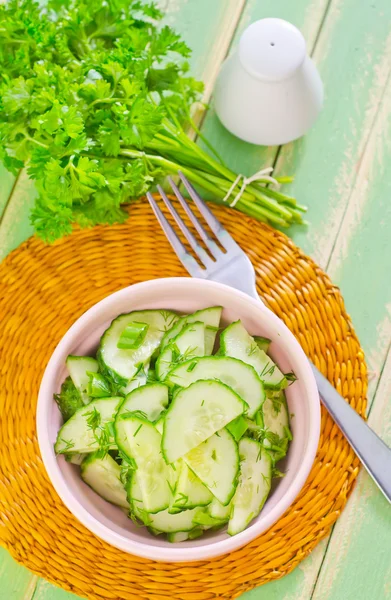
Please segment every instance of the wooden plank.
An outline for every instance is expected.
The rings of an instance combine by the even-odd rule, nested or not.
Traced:
[[[327,552],[324,564],[313,595],[313,600],[355,600],[368,599],[386,600],[391,594],[390,544],[391,534],[390,505],[366,472],[362,471],[358,478],[357,486],[342,516],[336,524],[332,540]],[[369,424],[382,438],[385,442],[391,445],[391,350],[390,351],[380,381],[374,405],[368,420]]]
[[[319,569],[327,546],[328,540],[322,540],[308,557],[293,571],[281,579],[269,583],[261,587],[256,588],[240,596],[240,600],[309,600],[312,594]]]
[[[7,255],[9,251],[15,248],[34,232],[29,220],[30,211],[33,206],[35,200],[36,194],[35,188],[31,181],[29,180],[24,170],[20,175],[5,210],[0,226],[0,261]]]
[[[323,111],[313,129],[302,139],[283,148],[277,164],[277,173],[295,173],[295,181],[288,190],[309,207],[310,229],[298,228],[292,232],[294,240],[317,260],[322,267],[326,267],[347,206],[348,200],[356,180],[358,168],[383,96],[391,64],[391,3],[387,0],[363,0],[358,11],[355,0],[334,0],[331,5],[320,37],[314,53],[314,59],[318,66],[325,86],[325,102]]]
[[[378,112],[372,132],[362,155],[355,185],[350,197],[328,265],[328,271],[335,282],[341,286],[345,300],[362,343],[367,352],[367,360],[369,368],[373,375],[371,379],[371,390],[373,391],[384,363],[391,335],[391,280],[388,275],[391,271],[391,238],[390,234],[391,218],[391,173],[389,169],[389,163],[391,159],[391,74]],[[365,272],[365,285],[362,279]]]
[[[0,547],[0,598],[10,600],[31,600],[35,590],[36,584],[38,578],[30,573],[27,569],[17,564],[11,557],[6,550]]]
[[[9,196],[12,190],[14,184],[15,178],[10,172],[6,170],[4,166],[0,163],[0,221],[1,223],[1,218],[7,204]]]
[[[375,395],[368,423],[387,443],[391,444],[391,352],[390,348],[391,332],[391,279],[385,275],[391,271],[390,233],[391,219],[391,207],[389,201],[391,193],[391,173],[388,168],[391,156],[391,77],[361,162],[356,183],[343,220],[329,264],[329,269],[336,281],[340,283],[363,343],[369,350],[367,358],[369,366],[375,375],[372,380],[370,399]],[[363,472],[359,477],[357,488],[342,516],[336,524],[314,595],[314,600],[335,600],[353,598],[386,598],[391,592],[391,576],[389,556],[389,541],[391,537],[391,522],[389,516],[389,505],[368,475]]]
[[[40,579],[36,587],[32,600],[77,600],[79,597],[73,594],[55,586],[44,580]]]

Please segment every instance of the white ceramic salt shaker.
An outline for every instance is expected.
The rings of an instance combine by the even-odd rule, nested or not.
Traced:
[[[301,33],[296,27],[284,20],[275,18],[266,18],[253,23],[244,32],[240,40],[238,50],[224,62],[216,83],[214,101],[216,113],[223,124],[231,133],[248,142],[260,145],[277,145],[289,142],[302,136],[313,124],[322,108],[323,98],[323,87],[318,71],[306,51],[306,43]]]

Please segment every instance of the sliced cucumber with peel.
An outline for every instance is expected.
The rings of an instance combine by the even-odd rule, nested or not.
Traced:
[[[279,475],[274,466],[286,453],[291,438],[288,409],[283,389],[294,377],[285,376],[267,355],[270,342],[267,338],[251,337],[240,322],[233,323],[222,332],[218,354],[211,356],[222,313],[221,307],[212,307],[183,316],[164,310],[133,311],[114,320],[102,337],[96,358],[70,356],[67,362],[70,374],[55,398],[66,422],[59,431],[55,451],[80,468],[82,479],[104,499],[130,512],[129,516],[144,524],[152,535],[165,534],[168,542],[179,543],[194,539],[208,529],[216,530],[228,524],[228,534],[234,535],[242,531],[261,510],[270,490],[272,473]]]
[[[246,437],[241,439],[239,443],[240,467],[239,483],[232,501],[232,510],[228,525],[228,535],[235,535],[244,530],[248,525],[260,512],[270,491],[272,474],[272,461],[268,452],[264,449],[260,443],[255,440]]]
[[[246,432],[248,428],[247,419],[242,415],[240,415],[226,426],[226,428],[231,434],[237,442],[241,439]]]
[[[98,361],[94,358],[90,357],[69,355],[66,360],[66,364],[71,378],[76,388],[79,392],[84,404],[88,404],[91,400],[91,398],[88,394],[87,390],[90,379],[89,372],[96,373],[99,371],[99,366]]]
[[[185,388],[196,381],[214,379],[218,380],[225,384],[234,390],[248,405],[247,414],[251,418],[262,405],[265,397],[264,387],[253,367],[236,358],[219,356],[213,356],[189,360],[170,371],[165,381],[171,385],[177,385]]]
[[[271,342],[272,341],[268,338],[259,336],[253,336],[254,340],[258,346],[260,350],[264,351],[266,353],[268,352]]]
[[[186,532],[182,532],[170,533],[167,534],[167,540],[171,543],[179,543],[188,540],[192,540],[197,538],[202,535],[205,528],[195,526],[195,528],[190,531]]]
[[[193,518],[193,522],[204,530],[211,529],[215,530],[221,528],[227,522],[220,519],[217,519],[211,516],[207,509],[199,509],[196,513]]]
[[[121,468],[112,457],[108,454],[101,458],[98,452],[97,454],[89,454],[83,461],[81,465],[81,476],[84,482],[92,488],[96,493],[109,502],[124,508],[129,508],[126,492],[120,478]]]
[[[213,497],[211,493],[188,466],[184,460],[180,459],[175,465],[177,472],[178,478],[176,482],[175,491],[169,510],[170,513],[174,513],[201,506],[206,506],[212,501]]]
[[[289,443],[292,439],[292,434],[290,428],[288,408],[284,391],[278,390],[266,389],[266,399],[260,412],[256,416],[256,422],[249,419],[245,419],[247,424],[247,435],[261,442],[263,446],[269,450],[275,463],[282,459],[287,453]]]
[[[176,314],[171,311],[163,310],[147,310],[143,311],[136,311],[117,317],[106,331],[102,337],[99,348],[99,357],[105,367],[128,382],[136,373],[139,365],[144,363],[149,360],[161,341],[165,332],[172,327],[178,318]],[[145,323],[148,327],[145,337],[142,343],[138,348],[132,349],[126,349],[118,348],[118,343],[121,336],[124,331],[131,323]]]
[[[162,415],[154,424],[154,425],[156,429],[160,434],[161,435],[163,435],[164,421],[165,415]]]
[[[128,496],[131,504],[131,512],[142,522],[149,527],[159,532],[169,533],[186,532],[193,530],[196,526],[193,522],[194,517],[200,509],[198,508],[183,511],[176,514],[170,514],[167,509],[157,512],[159,513],[151,514],[147,511],[142,498],[142,491],[141,484],[139,480],[139,471],[137,470],[132,477]]]
[[[216,336],[219,327],[222,311],[222,307],[210,307],[208,308],[199,310],[189,315],[181,317],[175,325],[167,332],[163,338],[161,346],[163,350],[167,344],[181,332],[181,331],[188,323],[201,322],[205,325],[205,354],[208,355],[212,354]]]
[[[284,375],[272,360],[259,346],[252,336],[249,334],[240,321],[236,321],[230,325],[221,333],[220,340],[221,349],[224,355],[239,359],[253,367],[266,386],[276,389],[284,389],[288,383]]]
[[[161,435],[149,421],[132,413],[123,413],[116,416],[115,424],[115,437],[118,447],[129,458],[135,461],[137,468],[137,477],[140,487],[144,508],[150,513],[156,513],[169,507],[171,495],[171,488],[174,484],[175,480],[174,470],[164,460],[161,453]]]
[[[186,388],[179,391],[173,400],[165,416],[162,441],[162,452],[167,462],[172,463],[176,461],[222,428],[245,410],[245,405],[241,398],[230,388],[221,382],[211,380],[205,381],[199,380]]]
[[[66,461],[72,464],[79,466],[81,465],[83,461],[90,454],[88,454],[68,453],[70,454],[64,454]]]
[[[232,500],[226,505],[221,504],[215,497],[208,506],[208,512],[212,518],[216,520],[225,521],[225,522],[229,520],[232,509]]]
[[[149,364],[150,364],[149,360],[144,364],[138,366],[138,369],[135,375],[126,385],[122,387],[120,391],[126,396],[128,394],[132,391],[138,388],[147,384],[148,378]]]
[[[185,325],[178,335],[171,340],[169,344],[165,346],[156,362],[156,374],[159,380],[164,380],[169,371],[177,364],[184,362],[191,358],[204,356],[205,352],[205,327],[203,323],[199,322],[196,322]]]
[[[262,410],[264,428],[271,431],[281,438],[285,438],[290,430],[289,421],[289,415],[287,403],[284,391],[280,390],[267,390],[266,397]]]
[[[158,383],[148,384],[137,388],[127,395],[124,401],[121,405],[118,411],[118,417],[131,413],[137,412],[141,416],[145,417],[149,421],[153,422],[158,420],[160,416],[167,407],[168,405],[168,388],[164,384]]]
[[[288,449],[289,442],[292,440],[292,434],[290,429],[289,414],[285,394],[283,390],[273,390],[269,389],[266,394],[266,399],[263,406],[262,415],[265,434],[263,445],[273,451],[273,455],[276,462],[285,456]]]
[[[184,460],[190,468],[215,497],[225,506],[229,503],[235,492],[239,469],[239,457],[238,446],[232,435],[224,428],[217,432],[184,456]]]
[[[116,447],[112,430],[108,425],[113,421],[118,408],[123,399],[122,397],[115,397],[96,400],[87,405],[77,410],[73,416],[65,423],[59,431],[57,436],[57,440],[54,447],[56,454],[71,453],[89,453],[94,452],[104,447],[105,450]]]
[[[189,539],[189,532],[185,532],[179,531],[180,532],[172,533],[168,533],[167,536],[167,541],[171,543],[178,543],[183,542]]]

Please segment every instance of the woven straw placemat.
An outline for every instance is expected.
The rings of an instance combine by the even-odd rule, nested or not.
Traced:
[[[186,275],[152,214],[146,202],[131,206],[130,218],[125,224],[80,231],[50,247],[32,237],[9,255],[0,267],[0,542],[16,560],[40,576],[80,596],[95,599],[202,600],[237,597],[245,591],[285,575],[308,555],[321,538],[326,536],[345,504],[358,472],[359,462],[331,418],[323,410],[320,442],[316,460],[300,496],[280,520],[264,534],[242,549],[209,561],[185,564],[159,563],[128,555],[100,540],[83,527],[64,506],[51,485],[43,466],[38,447],[35,426],[36,401],[41,378],[50,355],[67,329],[84,311],[109,294],[130,284],[153,278]],[[249,256],[256,268],[258,291],[269,307],[284,320],[314,362],[360,414],[365,413],[366,369],[363,355],[338,290],[324,273],[284,235],[237,212],[221,208],[215,212]]]

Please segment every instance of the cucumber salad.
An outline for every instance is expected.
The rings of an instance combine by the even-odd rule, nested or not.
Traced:
[[[66,362],[69,374],[55,398],[64,420],[55,444],[55,452],[80,468],[80,476],[99,496],[127,511],[132,520],[147,527],[153,535],[165,534],[171,543],[197,538],[207,530],[227,527],[228,534],[234,535],[244,530],[261,511],[270,491],[273,477],[282,477],[277,464],[286,454],[292,438],[284,389],[296,379],[293,373],[284,374],[268,355],[269,339],[249,335],[240,320],[220,329],[222,307],[210,307],[188,315],[181,315],[169,310],[143,310],[120,315],[103,334],[95,357],[69,355]]]

